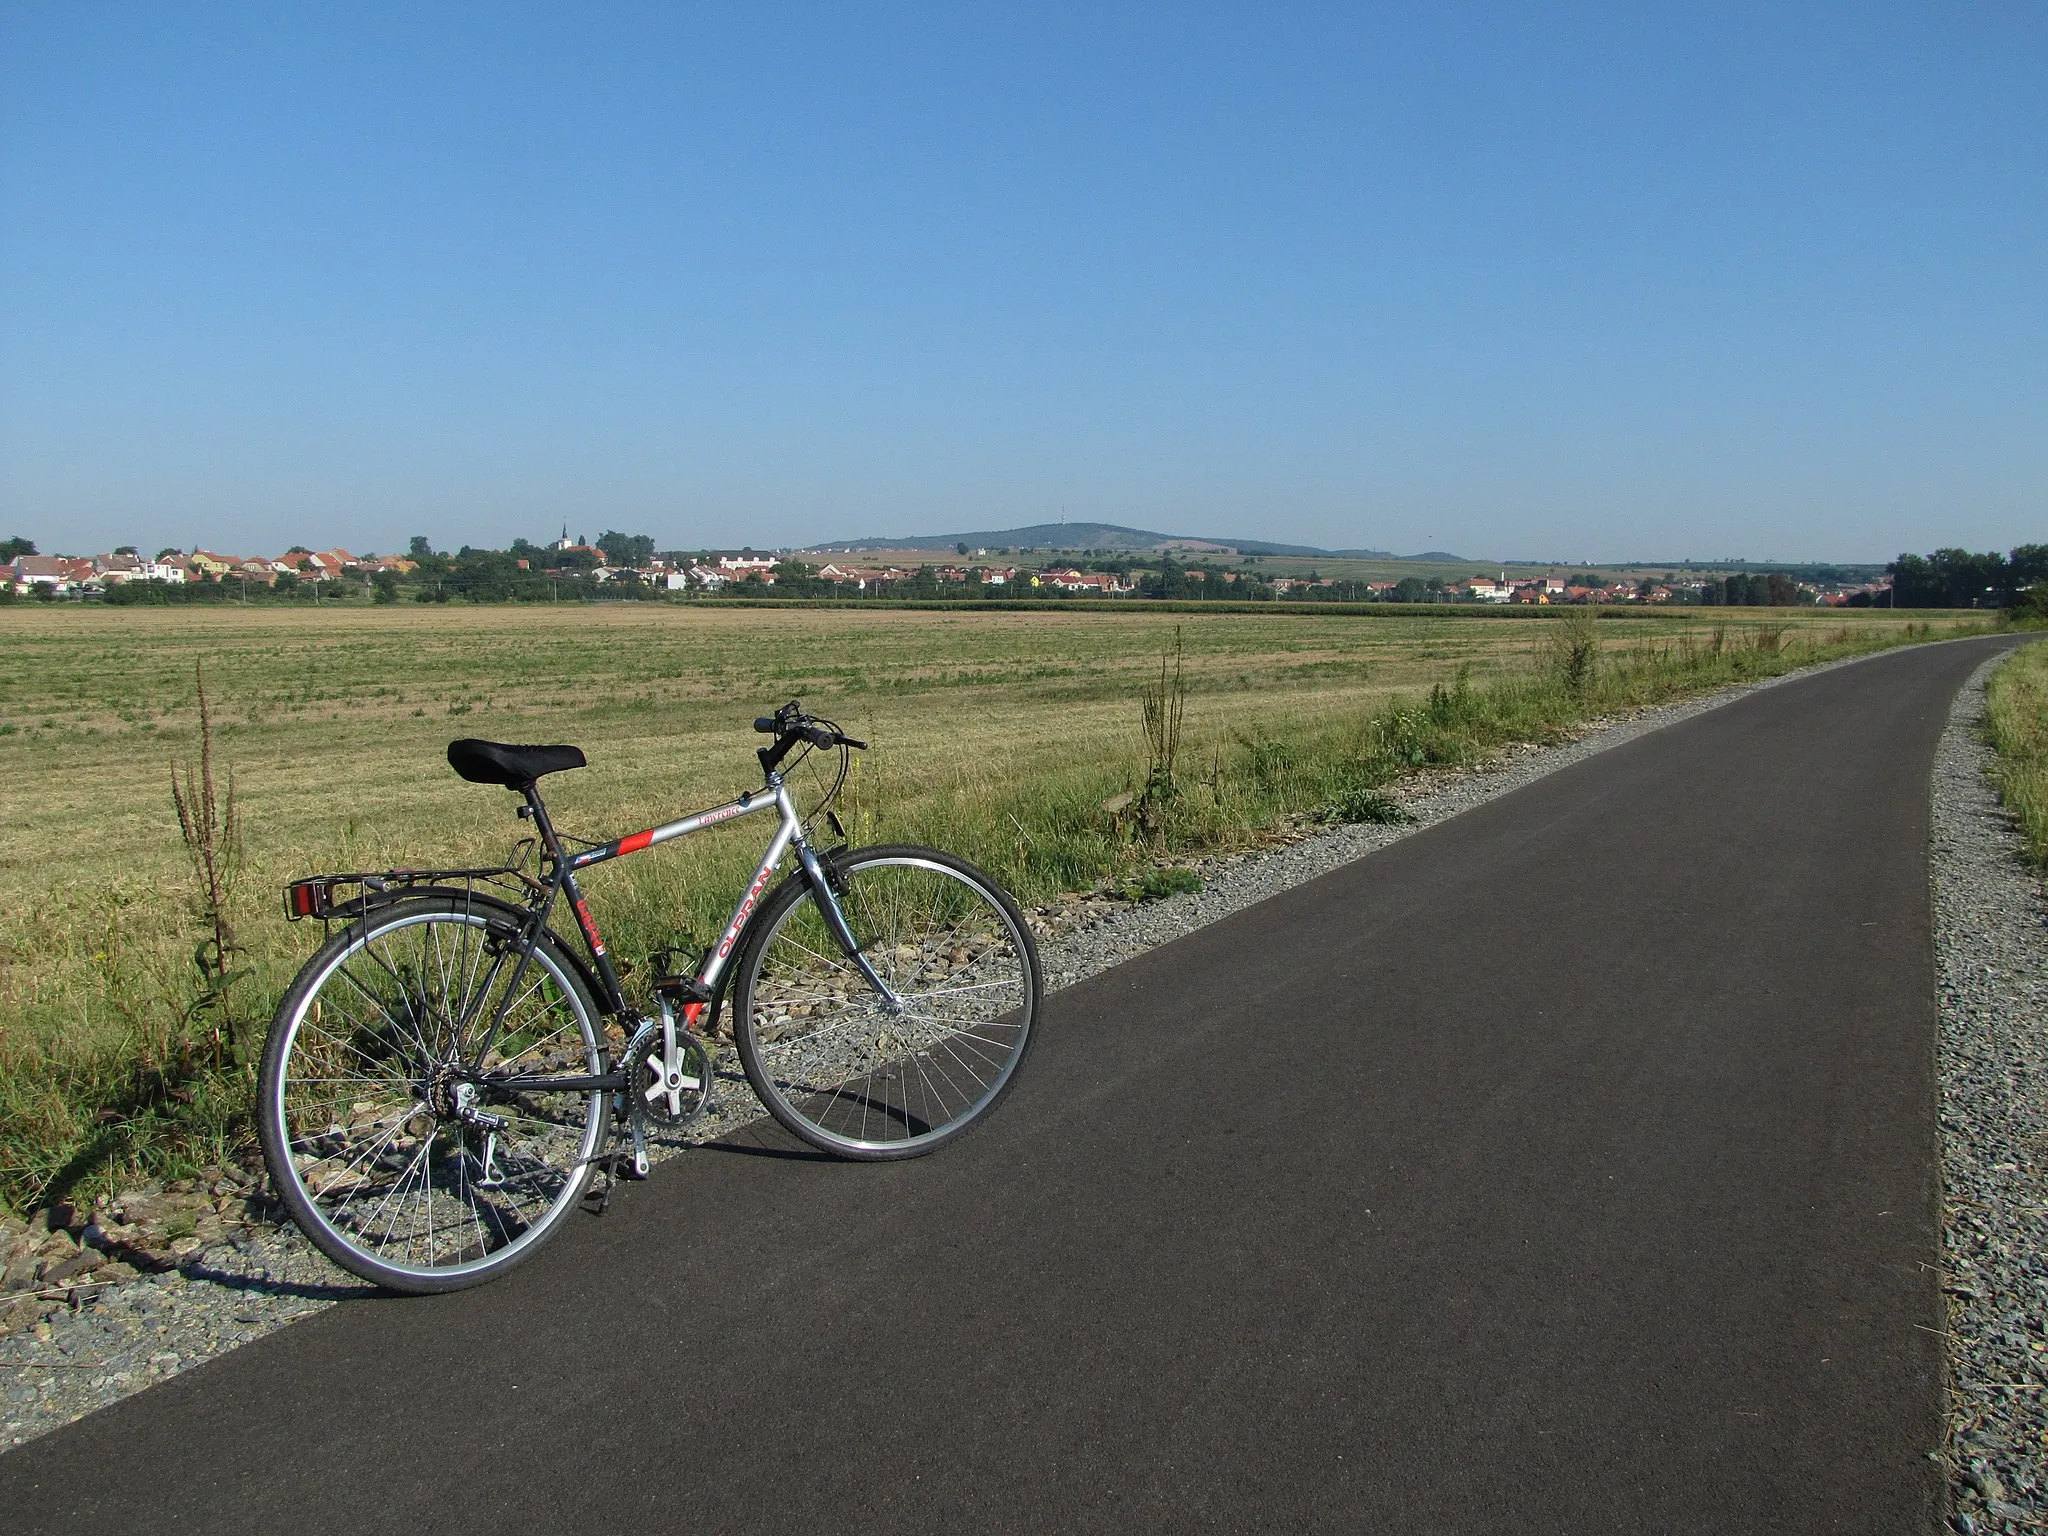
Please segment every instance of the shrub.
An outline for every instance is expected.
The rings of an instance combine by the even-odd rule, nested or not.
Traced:
[[[1589,605],[1569,608],[1547,637],[1550,660],[1558,679],[1573,696],[1585,695],[1595,680],[1598,669],[1599,640],[1597,631],[1598,611]]]
[[[1400,803],[1382,791],[1364,786],[1356,786],[1342,792],[1322,808],[1319,818],[1325,822],[1345,824],[1405,824],[1415,819]]]
[[[1181,866],[1162,866],[1148,869],[1124,889],[1124,896],[1133,901],[1148,901],[1197,892],[1204,888],[1204,878],[1192,869]]]

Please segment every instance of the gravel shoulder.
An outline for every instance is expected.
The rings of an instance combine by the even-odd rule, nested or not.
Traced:
[[[1933,859],[1943,1011],[1942,1068],[1951,1265],[1952,1447],[1961,1530],[2005,1529],[2003,1512],[2045,1511],[2041,1393],[2017,1385],[2044,1379],[2043,1295],[2048,1269],[2034,1260],[2047,1216],[2034,1159],[2041,1127],[2024,1094],[2029,1075],[2048,1072],[2048,1025],[2039,982],[2048,949],[2038,886],[2017,863],[2015,841],[1983,776],[1982,701],[1986,666],[1961,694],[1936,766]],[[18,1445],[302,1317],[371,1291],[320,1256],[291,1226],[244,1221],[181,1254],[175,1268],[105,1283],[102,1270],[40,1299],[0,1340],[0,1450]],[[1800,673],[1590,725],[1577,739],[1551,748],[1519,747],[1480,769],[1428,770],[1393,790],[1411,820],[1399,825],[1289,826],[1259,848],[1191,862],[1204,884],[1198,893],[1138,905],[1103,893],[1065,898],[1032,911],[1049,986],[1065,987],[1588,757],[1756,691],[1810,675]],[[711,1111],[686,1139],[654,1149],[667,1158],[761,1116],[728,1047],[719,1054],[720,1084]]]
[[[1948,1301],[1950,1463],[1954,1529],[1964,1532],[2033,1530],[2048,1522],[2048,1250],[2047,1116],[2041,1095],[2048,1084],[2048,910],[2040,883],[2024,863],[2022,841],[1991,785],[1984,722],[1985,683],[2002,656],[1981,667],[1958,694],[1934,764],[1930,859],[1941,1025],[1938,1063],[1944,1164],[1944,1288]]]

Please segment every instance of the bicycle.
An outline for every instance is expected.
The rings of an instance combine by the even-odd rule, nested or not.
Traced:
[[[1040,983],[1035,942],[1014,902],[988,875],[949,853],[902,844],[852,848],[833,808],[860,743],[792,702],[754,724],[775,741],[757,752],[765,785],[721,805],[608,842],[566,848],[538,789],[542,776],[587,765],[580,748],[457,740],[447,758],[463,779],[516,791],[536,833],[505,866],[314,875],[285,886],[286,916],[321,921],[328,936],[288,989],[271,1024],[260,1076],[258,1126],[273,1185],[306,1237],[347,1271],[398,1292],[445,1292],[494,1278],[530,1256],[585,1199],[594,1179],[646,1178],[650,1127],[687,1128],[713,1095],[712,1031],[729,997],[731,1033],[749,1085],[773,1119],[810,1146],[845,1159],[888,1160],[929,1153],[967,1131],[1007,1094],[1034,1038]],[[772,807],[780,821],[751,883],[693,971],[658,975],[651,1019],[632,1006],[576,877],[579,871]],[[783,772],[787,758],[837,749],[837,773],[806,819]],[[581,953],[550,925],[558,900],[575,916]],[[842,845],[820,852],[809,827],[821,814]],[[791,851],[797,866],[769,888]]]

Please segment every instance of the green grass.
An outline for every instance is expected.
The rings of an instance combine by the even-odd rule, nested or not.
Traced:
[[[171,765],[196,755],[193,667],[202,661],[217,720],[216,764],[234,775],[246,853],[230,914],[249,974],[232,1003],[259,1026],[319,935],[280,918],[278,888],[306,872],[495,861],[522,833],[509,794],[457,781],[442,758],[451,736],[580,743],[593,766],[549,780],[549,802],[565,830],[605,838],[716,802],[753,781],[751,718],[793,696],[871,742],[841,811],[857,840],[931,841],[987,865],[1026,902],[1127,880],[1188,854],[1246,844],[1288,816],[1371,811],[1389,783],[1428,765],[1478,763],[1510,742],[1556,740],[1590,717],[1979,623],[1976,619],[1792,611],[1616,613],[1573,642],[1570,619],[1499,620],[1455,614],[1163,613],[1143,608],[980,612],[632,605],[599,608],[89,609],[34,604],[0,610],[0,776],[9,832],[0,866],[0,1201],[17,1206],[147,1173],[176,1177],[246,1146],[247,1070],[221,1064],[205,1033],[191,885],[171,809]],[[759,854],[761,825],[751,820],[592,872],[591,901],[633,989],[655,949],[710,940]],[[1147,767],[1137,696],[1178,634],[1186,663],[1186,730],[1172,797],[1138,817],[1104,806],[1143,789]]]
[[[1162,865],[1146,869],[1133,881],[1123,887],[1122,894],[1128,899],[1136,901],[1162,900],[1172,896],[1199,892],[1205,884],[1203,877],[1195,870],[1180,866]]]
[[[2013,812],[2036,868],[2048,872],[2048,642],[2036,642],[2022,647],[1994,673],[1987,694],[1988,729],[1996,754],[1994,772],[2004,804]]]

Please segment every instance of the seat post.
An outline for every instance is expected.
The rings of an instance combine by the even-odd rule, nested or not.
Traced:
[[[524,797],[529,812],[541,837],[544,849],[555,862],[558,870],[565,869],[562,857],[562,851],[545,806],[538,790],[538,782],[536,778],[517,787]]]

